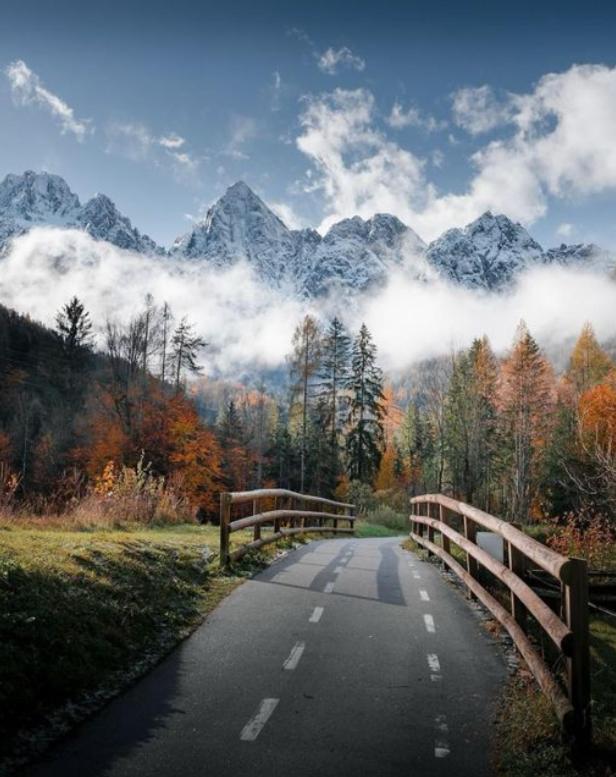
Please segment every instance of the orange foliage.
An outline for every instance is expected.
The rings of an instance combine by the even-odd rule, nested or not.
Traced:
[[[605,382],[589,389],[582,394],[579,401],[579,414],[582,433],[586,436],[594,438],[599,445],[605,450],[615,451],[616,437],[616,371],[612,371]]]

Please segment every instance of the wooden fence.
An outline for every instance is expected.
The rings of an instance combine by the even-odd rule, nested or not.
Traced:
[[[254,491],[222,493],[220,497],[220,565],[225,568],[233,561],[237,560],[249,550],[258,548],[286,537],[304,533],[322,532],[333,533],[353,533],[355,518],[353,514],[354,505],[335,501],[316,496],[303,494],[283,489],[263,489]],[[253,528],[253,540],[231,550],[230,545],[230,537],[233,532],[249,528]],[[233,518],[234,505],[246,505],[250,505],[251,514]]]
[[[481,601],[509,633],[541,688],[550,700],[565,731],[574,737],[576,744],[583,750],[589,745],[591,733],[590,702],[590,678],[587,565],[584,560],[564,557],[526,535],[513,524],[501,520],[462,502],[439,494],[418,496],[412,499],[411,538],[430,553],[438,556],[467,586],[469,593]],[[564,679],[552,672],[528,636],[528,615],[532,616],[538,625],[554,644],[566,667]],[[526,571],[533,565],[557,581],[561,591],[561,608],[555,613],[526,582]],[[489,571],[509,589],[509,608],[504,607],[478,580],[481,566]],[[476,544],[477,528],[499,535],[502,539],[506,566]],[[451,554],[451,542],[464,551],[466,562],[464,567]],[[440,533],[441,543],[435,543],[435,532]]]

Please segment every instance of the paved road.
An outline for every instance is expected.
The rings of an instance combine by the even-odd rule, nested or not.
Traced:
[[[489,776],[489,738],[493,710],[506,669],[498,648],[487,636],[460,594],[443,581],[438,569],[402,550],[397,539],[337,539],[311,543],[294,552],[236,590],[185,643],[148,676],[81,727],[27,774],[31,777],[238,777],[245,774],[257,777],[346,777]]]

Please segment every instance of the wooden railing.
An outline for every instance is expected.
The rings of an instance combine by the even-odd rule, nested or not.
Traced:
[[[222,493],[220,497],[220,565],[225,568],[238,559],[249,550],[258,548],[289,536],[306,533],[353,533],[355,519],[353,515],[354,505],[335,501],[316,496],[303,494],[283,489],[263,489],[254,491]],[[231,550],[230,545],[230,537],[233,532],[253,528],[253,540]],[[233,505],[251,505],[251,514],[232,519]]]
[[[411,538],[431,554],[438,556],[467,586],[469,593],[481,601],[509,633],[540,687],[550,700],[565,731],[574,737],[576,743],[582,750],[589,745],[591,732],[590,705],[590,678],[587,563],[581,559],[564,557],[526,535],[513,524],[506,522],[462,502],[439,494],[418,496],[412,499]],[[562,601],[559,614],[553,611],[525,581],[526,571],[532,566],[538,567],[559,583]],[[558,656],[565,660],[566,672],[563,679],[552,672],[528,636],[529,614],[555,645]],[[479,581],[481,566],[489,571],[509,589],[509,608],[504,607]],[[503,563],[476,544],[476,535],[478,527],[500,536],[503,544]],[[465,553],[465,567],[451,555],[451,542]],[[441,543],[435,543],[435,532],[440,533]]]

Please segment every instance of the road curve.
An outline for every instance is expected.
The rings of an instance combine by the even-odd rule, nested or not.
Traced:
[[[31,777],[233,777],[248,775],[255,777],[345,777],[429,777],[490,775],[490,725],[506,667],[498,647],[486,634],[460,594],[444,581],[437,568],[400,549],[398,539],[350,539],[316,541],[291,553],[234,591],[197,631],[151,673],[83,725],[25,773]]]

